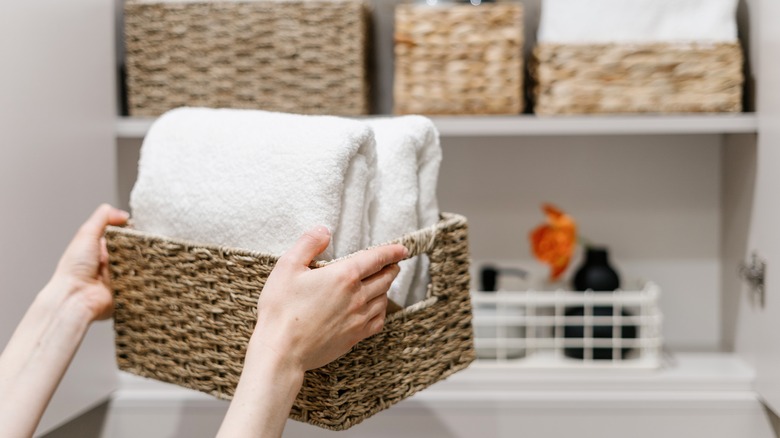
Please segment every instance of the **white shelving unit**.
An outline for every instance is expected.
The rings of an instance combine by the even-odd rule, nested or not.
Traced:
[[[532,115],[510,116],[486,116],[434,117],[434,121],[441,134],[448,137],[560,136],[583,135],[612,135],[739,134],[755,133],[757,129],[757,120],[755,114],[748,113],[738,114],[682,115],[601,116],[581,116],[539,117]],[[119,117],[116,124],[116,136],[122,139],[136,139],[145,137],[155,118]]]
[[[467,416],[476,429],[500,423],[541,436],[565,436],[589,423],[622,424],[636,436],[644,438],[664,434],[677,437],[682,429],[700,431],[701,425],[711,425],[707,436],[767,436],[748,431],[746,424],[764,426],[762,408],[752,388],[756,374],[738,353],[694,353],[677,351],[663,357],[659,369],[605,367],[585,369],[577,368],[520,369],[513,363],[483,360],[344,433],[344,436],[427,436],[456,437],[477,436],[475,431],[457,425]],[[627,166],[626,174],[644,183],[619,180],[628,190],[637,192],[631,199],[602,197],[596,199],[642,210],[653,196],[664,196],[670,186],[694,185],[694,189],[671,197],[676,205],[705,197],[706,214],[720,211],[712,204],[717,196],[721,161],[714,159],[727,144],[727,137],[753,137],[759,124],[755,114],[711,115],[660,115],[605,117],[538,117],[529,115],[498,117],[433,117],[443,137],[447,163],[443,168],[442,202],[471,210],[465,213],[473,222],[471,241],[477,246],[481,238],[477,233],[501,227],[500,214],[510,215],[514,224],[535,223],[517,215],[520,208],[483,212],[483,207],[491,198],[513,200],[513,188],[539,181],[544,172],[528,173],[536,167],[557,168],[560,153],[578,156],[563,167],[567,170],[583,169],[566,184],[548,190],[542,185],[533,186],[533,192],[568,195],[594,174],[611,175],[612,166]],[[121,389],[113,399],[114,414],[107,422],[113,430],[143,434],[138,417],[174,436],[182,433],[181,421],[201,421],[200,431],[215,431],[226,409],[226,403],[192,391],[123,375]],[[119,118],[115,126],[120,152],[133,173],[139,147],[154,119]],[[687,207],[679,211],[661,203],[675,215],[667,219],[690,234],[695,221],[708,239],[716,238],[717,231],[705,220],[686,218]],[[329,436],[327,432],[289,421],[286,432],[291,438]],[[701,290],[685,294],[717,302],[719,290],[696,284]],[[484,436],[516,436],[513,431],[481,430]],[[613,159],[608,162],[578,158],[582,152]],[[503,239],[498,244],[515,245],[524,237],[521,229],[510,242]],[[680,301],[686,282],[668,299]],[[676,271],[662,280],[673,285],[679,280]],[[561,418],[559,429],[549,430],[552,417]],[[499,190],[499,194],[482,192],[485,187]],[[533,210],[535,205],[523,204],[522,210]],[[657,182],[657,172],[664,170],[664,178]],[[635,268],[644,275],[647,264]],[[653,423],[652,428],[639,425],[643,421]]]
[[[767,156],[767,107],[765,101],[760,119],[756,113],[689,115],[584,116],[537,117],[533,115],[434,117],[446,151],[439,192],[441,204],[470,218],[472,251],[477,261],[514,263],[527,252],[518,249],[530,226],[543,220],[536,209],[539,201],[551,201],[571,210],[586,236],[612,247],[618,268],[658,281],[664,289],[664,323],[675,339],[664,338],[674,353],[663,356],[660,369],[519,369],[511,363],[484,359],[342,435],[351,436],[431,436],[450,437],[483,436],[569,436],[575,432],[588,436],[594,424],[609,424],[601,436],[727,436],[764,437],[765,413],[758,394],[765,400],[770,393],[758,391],[762,375],[772,377],[777,363],[757,367],[752,353],[761,349],[727,337],[741,329],[766,341],[770,337],[753,326],[753,320],[769,318],[765,311],[745,307],[735,271],[751,236],[777,236],[771,232],[757,233],[748,212],[753,204],[766,206],[766,195],[756,202],[750,182],[756,174],[755,165],[778,160]],[[119,437],[123,420],[136,437],[147,424],[172,436],[187,436],[186,423],[198,424],[199,434],[219,423],[227,404],[198,393],[122,374],[121,389],[112,400]],[[141,142],[155,118],[118,117],[115,122],[120,168],[120,195],[131,189]],[[378,12],[378,87],[380,109],[390,111],[392,90],[392,8],[399,0],[372,0]],[[742,30],[753,37],[749,78],[758,78],[757,50],[762,49],[762,97],[776,89],[767,32],[773,27],[763,26],[765,35],[746,27]],[[331,436],[325,432],[292,422],[286,433],[292,437]],[[770,8],[770,0],[747,0],[751,17],[757,20],[757,5]],[[531,17],[538,0],[523,1]],[[763,245],[773,239],[751,237]],[[755,158],[762,148],[762,161]],[[721,348],[729,353],[711,353]]]

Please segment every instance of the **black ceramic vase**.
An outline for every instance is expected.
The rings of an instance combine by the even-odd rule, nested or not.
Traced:
[[[591,290],[596,291],[614,291],[620,287],[620,280],[618,274],[609,263],[608,256],[608,252],[606,248],[588,247],[586,251],[586,256],[583,264],[578,270],[575,275],[573,284],[576,291],[582,291]]]
[[[573,284],[576,291],[582,291],[591,290],[597,292],[610,292],[620,288],[620,280],[618,274],[609,263],[608,252],[606,248],[588,247],[584,262],[575,275]],[[613,325],[594,325],[592,329],[592,338],[597,339],[612,339],[613,333]],[[576,338],[583,339],[585,330],[582,325],[567,325],[564,329],[564,337],[569,338]],[[594,360],[613,360],[613,348],[593,348],[591,356]],[[623,325],[617,329],[621,339],[637,338],[637,327],[632,325]],[[592,317],[608,317],[613,315],[614,309],[610,306],[597,306],[593,308]],[[565,356],[582,360],[585,356],[583,348],[568,347],[564,351]],[[566,316],[571,317],[582,316],[586,313],[582,306],[567,309]],[[620,352],[623,359],[630,352],[631,348],[622,348]],[[622,316],[632,316],[629,312],[622,310]]]

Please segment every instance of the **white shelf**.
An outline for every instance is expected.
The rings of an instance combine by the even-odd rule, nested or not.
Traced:
[[[442,135],[466,137],[471,136],[554,136],[581,135],[644,135],[754,133],[758,130],[755,114],[740,114],[685,115],[599,116],[575,116],[539,117],[531,115],[495,117],[436,117],[434,120]]]
[[[134,139],[141,139],[145,136],[155,119],[156,118],[118,117],[115,128],[117,138]]]
[[[677,134],[740,134],[757,132],[757,117],[752,113],[733,114],[605,116],[575,116],[539,117],[532,115],[506,116],[450,116],[432,117],[442,136],[453,137],[496,137],[592,135],[654,135]],[[143,139],[155,118],[119,117],[116,124],[116,137],[126,139]]]
[[[734,354],[714,353],[678,353],[668,360],[667,364],[659,370],[595,369],[561,369],[539,370],[518,369],[510,364],[478,361],[465,370],[455,374],[415,396],[416,399],[447,400],[486,397],[516,397],[532,399],[547,396],[551,393],[568,394],[566,398],[576,399],[578,394],[597,392],[623,394],[630,397],[638,397],[642,393],[674,392],[679,393],[751,393],[754,376],[753,370]],[[224,403],[202,393],[159,382],[122,373],[120,377],[120,389],[113,398],[123,400],[154,400],[175,399],[197,400],[215,403]]]
[[[753,372],[732,354],[683,354],[677,355],[677,365],[654,372],[596,372],[590,370],[547,372],[532,372],[501,367],[491,368],[479,363],[419,392],[340,435],[346,437],[446,436],[451,437],[489,436],[502,437],[530,436],[571,437],[583,436],[622,437],[694,436],[721,437],[747,436],[754,437],[774,437],[764,419],[764,409],[752,388]],[[201,393],[121,373],[119,389],[113,394],[105,423],[110,436],[132,437],[146,435],[187,436],[215,434],[228,408],[228,402]],[[332,438],[335,433],[290,420],[285,429],[285,437]],[[754,433],[752,427],[766,426],[767,433]]]
[[[513,363],[478,360],[468,370],[456,374],[444,381],[436,384],[435,388],[444,391],[459,391],[467,389],[517,391],[616,391],[620,392],[643,391],[751,391],[755,371],[736,355],[728,353],[673,353],[666,358],[661,368],[653,370],[609,368],[597,369],[522,369],[512,365]]]

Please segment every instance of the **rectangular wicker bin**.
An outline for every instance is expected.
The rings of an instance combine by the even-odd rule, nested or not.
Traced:
[[[665,43],[643,44],[564,44],[542,43],[535,47],[530,72],[534,83],[535,113],[539,115],[616,113],[686,113],[739,112],[742,108],[743,71],[743,54],[739,43],[697,44],[679,44]]]
[[[368,16],[365,0],[186,0],[127,0],[124,8],[128,110],[131,116],[157,116],[171,109],[184,106],[239,108],[310,114],[359,115],[369,114],[369,92],[367,72]]]
[[[246,250],[189,244],[126,228],[109,227],[106,234],[115,305],[114,323],[117,362],[121,370],[207,393],[222,399],[231,399],[240,376],[247,344],[255,325],[257,299],[277,258]],[[321,368],[307,372],[289,418],[333,430],[343,430],[468,366],[475,359],[469,291],[469,260],[466,219],[461,216],[445,213],[436,226],[405,235],[396,241],[409,248],[411,255],[427,254],[430,259],[431,282],[426,300],[388,316],[382,332],[357,344],[348,354]]]
[[[399,114],[449,114],[460,115],[517,114],[523,111],[523,8],[518,2],[483,4],[477,7],[470,5],[452,5],[431,7],[423,4],[402,4],[397,7],[395,18],[395,60],[394,111]]]

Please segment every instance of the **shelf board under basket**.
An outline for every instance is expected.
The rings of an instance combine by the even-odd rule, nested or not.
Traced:
[[[532,407],[555,394],[562,400],[578,400],[590,391],[603,396],[610,394],[622,394],[625,399],[649,399],[649,394],[669,393],[678,398],[683,395],[700,394],[712,400],[749,394],[752,389],[754,371],[734,353],[677,353],[670,355],[665,366],[658,370],[648,371],[604,369],[577,370],[571,369],[538,370],[520,369],[508,363],[492,363],[479,360],[466,370],[455,374],[412,397],[416,400],[448,403],[478,400],[482,403],[492,400],[527,400]],[[220,404],[225,402],[201,393],[120,372],[120,388],[114,397],[115,402],[125,403],[142,401],[146,404],[164,399],[195,400]]]
[[[753,113],[733,114],[660,115],[578,116],[538,117],[534,115],[502,116],[439,116],[431,117],[443,137],[483,137],[487,136],[502,137],[590,135],[661,135],[684,134],[749,134],[757,132],[757,116]],[[155,119],[151,118],[118,117],[115,128],[117,138],[128,139],[140,139],[144,137]]]

